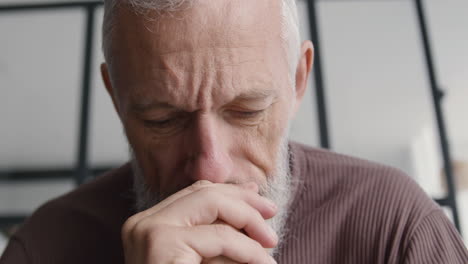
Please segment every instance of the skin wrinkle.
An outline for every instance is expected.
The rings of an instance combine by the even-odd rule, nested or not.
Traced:
[[[260,134],[262,133],[257,133]],[[259,129],[260,129],[260,128],[259,127]]]
[[[218,51],[214,54],[222,53],[227,55],[212,55],[216,61],[213,63],[207,63],[203,64],[207,69],[214,68],[220,70],[226,67],[235,66],[239,66],[245,63],[254,62],[262,62],[264,61],[257,58],[253,58],[249,59],[248,57],[255,55],[255,52],[251,52],[250,56],[246,56],[244,57],[239,55],[245,55],[245,47],[242,48],[238,47],[226,47],[222,48],[218,47],[213,47],[209,48],[204,48],[199,51],[190,51],[172,52],[161,55],[161,60],[165,67],[155,66],[154,69],[166,70],[170,70],[172,65],[175,67],[184,67],[187,63],[186,61],[178,60],[171,64],[171,61],[164,60],[164,57],[170,57],[166,55],[171,55],[175,54],[179,57],[183,57],[193,53],[193,57],[198,54],[209,53],[213,54],[213,50]],[[189,73],[197,72],[192,69],[182,69],[180,70]],[[229,56],[229,59],[221,61],[219,61],[220,57],[222,60],[224,56]],[[197,70],[203,72],[208,70],[201,68],[197,68]],[[258,47],[254,46],[248,46],[253,49],[254,47],[258,49]],[[224,52],[219,52],[218,50],[222,50]],[[244,53],[238,54],[243,51]]]
[[[171,84],[166,83],[175,83],[176,80],[179,81],[180,79],[174,79],[174,81],[162,81],[162,86],[173,87],[173,89],[169,89],[174,92],[172,95],[169,95],[169,98],[176,98],[179,94],[176,92],[184,88],[179,86],[181,88],[176,88],[176,86]],[[260,87],[269,87],[272,83],[265,80],[257,80],[256,85],[255,83],[250,86],[255,89],[259,89],[260,91],[267,90]],[[145,109],[149,105],[154,103],[150,97],[146,97],[141,103],[134,107],[132,103],[132,108]],[[188,105],[188,104],[181,102],[173,106],[177,108],[183,109],[182,105]],[[175,101],[171,99],[159,99],[158,102],[161,103],[166,103],[170,101]],[[232,90],[234,89],[222,84],[217,87],[223,87],[223,89],[228,89]],[[192,112],[197,110],[191,107],[186,109],[187,111]],[[201,86],[212,87],[211,83],[205,83],[205,85],[199,85]],[[170,80],[173,74],[169,74],[170,78],[164,78],[158,79]],[[225,104],[229,100],[225,100],[218,105],[221,105]],[[231,78],[232,85],[234,85],[234,78]],[[216,78],[208,78],[208,80],[212,80]],[[214,96],[219,96],[219,94],[215,94]],[[147,93],[142,92],[143,95]],[[240,99],[247,99],[245,97]],[[171,73],[174,71],[168,71]],[[253,91],[249,92],[253,94]],[[166,107],[163,104],[162,107]],[[143,84],[139,86],[144,86]],[[193,103],[189,105],[194,105]],[[208,71],[205,73],[209,73]],[[216,93],[216,91],[213,92]],[[161,95],[158,96],[161,97]]]
[[[162,80],[166,80],[171,78],[161,77]],[[171,67],[169,65],[169,63],[166,64],[166,65],[169,69],[173,67]],[[209,73],[212,71],[208,71],[206,70],[203,72]],[[221,85],[219,86],[224,88],[226,86]],[[173,89],[173,91],[177,91],[179,89]],[[197,93],[198,91],[199,90],[195,90],[194,93]],[[197,73],[196,77],[200,76]],[[174,72],[172,69],[170,72]],[[218,72],[221,74],[222,72],[223,71]],[[192,72],[190,71],[184,71],[187,72]],[[163,73],[163,71],[160,72]],[[167,80],[166,82],[168,82]],[[232,83],[234,83],[233,81]],[[210,85],[209,87],[211,87]]]
[[[282,215],[286,214],[285,202],[288,198],[287,135],[293,110],[301,98],[297,97],[289,76],[289,67],[281,40],[281,18],[278,4],[269,0],[250,1],[246,0],[230,1],[220,0],[216,1],[205,1],[206,5],[197,6],[184,12],[184,18],[163,17],[151,22],[125,9],[119,10],[120,19],[116,20],[111,51],[115,52],[108,64],[111,87],[108,88],[121,118],[134,157],[132,162],[135,172],[135,186],[140,211],[150,207],[171,194],[199,180],[226,183],[253,181],[260,185],[262,195],[273,199],[279,207]],[[174,119],[173,115],[182,116],[187,119],[177,119],[166,129],[156,125],[149,126],[147,121]],[[237,117],[240,112],[251,112],[265,110],[254,118]],[[147,107],[155,103],[163,103],[162,107]],[[274,224],[275,230],[280,231],[281,224]],[[265,23],[267,14],[269,23]]]

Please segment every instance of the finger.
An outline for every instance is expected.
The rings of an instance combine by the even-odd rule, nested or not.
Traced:
[[[142,219],[151,215],[158,212],[179,199],[184,197],[187,195],[209,186],[222,185],[220,184],[215,184],[209,181],[205,180],[201,180],[196,182],[190,186],[179,191],[160,202],[154,206],[133,216],[129,224],[132,226],[138,222]],[[257,183],[252,182],[247,182],[245,183],[236,184],[241,188],[252,191],[258,194],[259,190]]]
[[[148,213],[155,213],[163,209],[177,200],[185,196],[201,189],[202,188],[214,185],[215,184],[211,182],[206,180],[200,180],[202,181],[198,181],[191,185],[173,194],[154,206],[148,210],[147,209]]]
[[[270,201],[258,195],[258,184],[251,182],[243,183],[238,185],[228,184],[214,184],[208,181],[198,181],[198,182],[174,194],[155,206],[149,209],[139,213],[129,218],[122,227],[122,235],[125,240],[125,235],[132,232],[136,225],[144,219],[157,213],[174,204],[175,202],[204,189],[211,188],[210,191],[204,193],[212,193],[212,190],[222,196],[229,196],[238,197],[240,194],[251,205],[255,207],[262,215],[266,219],[273,217],[276,213],[276,206]],[[171,217],[171,213],[166,213],[167,217],[166,224],[172,224],[175,220],[184,219],[193,212],[197,213],[205,211],[205,208],[200,208],[200,205],[208,204],[205,202],[196,202],[199,209],[193,210],[193,202],[198,200],[190,198],[171,207],[175,214]],[[217,219],[210,221],[196,221],[197,223],[204,224],[210,224]],[[183,223],[189,222],[191,221],[183,221],[178,223],[183,226]],[[191,208],[192,212],[188,211],[187,207]],[[195,196],[200,196],[200,193]],[[187,200],[190,203],[187,205]],[[207,195],[201,195],[204,197]]]
[[[236,261],[231,260],[228,258],[221,256],[220,257],[210,258],[212,259],[207,259],[202,261],[202,264],[239,264],[239,262],[234,262]]]
[[[221,220],[239,230],[243,230],[253,239],[257,241],[265,247],[274,247],[278,241],[277,235],[265,221],[262,215],[254,208],[243,200],[239,199],[233,199],[228,196],[219,195],[219,193],[212,190],[206,190],[203,196],[200,192],[198,195],[189,195],[181,199],[180,203],[169,206],[153,218],[149,217],[141,221],[146,222],[148,226],[155,222],[169,225],[184,226],[194,226],[211,224],[218,220]],[[184,207],[182,210],[179,204],[184,203]]]
[[[246,183],[241,183],[236,185],[242,188],[254,191],[256,193],[260,192],[259,191],[259,185],[254,182],[244,182]]]
[[[204,259],[210,259],[222,256],[227,258],[236,263],[262,264],[269,263],[276,263],[273,259],[258,242],[239,232],[232,227],[222,224],[217,224],[213,225],[204,225],[185,229],[187,230],[185,237],[184,235],[186,243]],[[198,238],[203,237],[203,239]]]
[[[252,182],[244,183],[239,185],[229,184],[214,184],[208,181],[200,181],[195,184],[180,191],[151,208],[145,211],[139,213],[129,218],[125,224],[125,229],[131,230],[139,222],[146,218],[163,210],[177,201],[183,199],[190,201],[193,201],[192,197],[193,197],[203,190],[210,188],[210,190],[206,192],[202,192],[203,196],[207,196],[206,193],[218,192],[220,196],[230,196],[235,199],[244,200],[258,211],[265,219],[269,219],[275,215],[277,210],[276,205],[269,200],[260,196],[254,192],[258,192],[258,185]],[[172,211],[178,211],[187,216],[187,208],[191,206],[193,210],[192,205],[185,206],[183,202],[174,207],[178,208]],[[199,206],[204,206],[207,202],[196,200],[200,202],[197,211],[205,209]],[[205,221],[200,224],[211,224],[214,220],[210,222]],[[214,199],[212,197],[208,199]]]
[[[184,206],[188,210],[192,212],[199,212],[200,209],[204,209],[208,206],[209,207],[214,205],[219,206],[223,204],[219,202],[225,198],[229,198],[234,201],[243,201],[259,212],[265,220],[274,216],[277,211],[276,205],[268,199],[247,189],[242,189],[235,185],[229,184],[221,184],[219,185],[212,185],[206,188],[200,189],[185,196],[179,199],[181,201],[179,205],[171,204],[165,208],[172,210],[173,207]],[[215,220],[207,220],[207,222],[201,222],[198,224],[210,224]]]
[[[170,204],[171,204],[179,199],[184,197],[203,188],[208,187],[212,187],[226,185],[230,186],[227,184],[216,184],[206,180],[202,180],[196,182],[190,186],[181,190],[167,198],[153,207],[149,212],[154,213],[163,209]],[[246,183],[235,184],[231,184],[238,187],[243,189],[252,191],[258,194],[259,190],[258,185],[254,182],[244,182]]]
[[[133,229],[137,223],[143,219],[152,215],[163,209],[170,204],[179,199],[193,192],[205,187],[212,185],[214,183],[204,180],[196,182],[190,186],[181,190],[165,199],[154,206],[144,211],[138,213],[132,216],[126,221],[124,225],[123,230],[127,230],[129,231]]]

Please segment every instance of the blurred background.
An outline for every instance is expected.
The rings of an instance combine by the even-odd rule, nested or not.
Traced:
[[[315,41],[319,60],[303,104],[292,128],[291,139],[314,146],[321,147],[398,167],[415,179],[427,193],[446,209],[447,214],[457,225],[468,243],[468,8],[468,0],[318,0],[314,1],[298,0],[302,38]],[[128,152],[122,129],[100,78],[99,65],[104,59],[100,50],[101,36],[102,6],[97,2],[83,2],[32,0],[0,0],[0,230],[0,254],[13,228],[45,201],[71,190],[94,175],[125,162]]]

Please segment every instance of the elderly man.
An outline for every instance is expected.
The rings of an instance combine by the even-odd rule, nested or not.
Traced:
[[[277,263],[468,263],[468,253],[456,231],[439,207],[434,203],[406,176],[397,170],[370,162],[287,142],[289,125],[304,95],[313,60],[313,47],[310,41],[299,43],[297,11],[294,0],[106,0],[103,30],[103,46],[106,62],[101,68],[104,81],[122,123],[132,151],[131,162],[41,207],[13,237],[2,259],[2,264],[17,263],[250,263],[254,264]]]

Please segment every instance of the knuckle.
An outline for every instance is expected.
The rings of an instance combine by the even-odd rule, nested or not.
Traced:
[[[138,223],[138,220],[136,216],[132,216],[126,220],[122,226],[121,230],[121,234],[123,241],[127,241],[127,240],[131,239],[132,234],[134,230],[134,229]]]
[[[172,261],[169,263],[174,264],[190,264],[193,262],[188,261],[190,260],[182,259],[176,259]]]
[[[130,217],[130,218],[126,220],[122,227],[122,233],[125,233],[126,234],[130,232],[133,227],[136,223],[136,222],[134,218],[135,217]]]
[[[161,234],[161,231],[158,225],[151,226],[151,227],[147,224],[140,224],[142,225],[138,225],[135,229],[135,233],[140,237],[145,238],[143,239],[149,243],[150,243],[156,239],[158,238],[158,234]]]
[[[214,230],[217,235],[221,237],[225,237],[229,236],[231,232],[235,230],[234,228],[228,225],[224,224],[218,224],[214,225]]]
[[[207,180],[201,180],[196,182],[192,185],[195,186],[205,186],[212,185],[213,183]]]
[[[197,261],[189,257],[185,257],[186,256],[182,257],[178,257],[170,262],[172,264],[190,264],[197,263],[200,261]]]
[[[154,225],[148,221],[143,220],[135,224],[135,225],[130,234],[130,236],[137,240],[143,240],[146,242],[150,242],[151,238],[152,238],[152,234],[155,230],[159,230],[158,225],[154,224]]]
[[[131,216],[125,221],[123,227],[122,225],[122,229],[129,230],[133,229],[134,226],[140,222],[144,220],[145,216],[144,212],[140,212]]]
[[[144,222],[139,222],[135,224],[133,228],[130,232],[129,236],[134,238],[138,238],[145,234],[145,232],[146,226]]]
[[[206,200],[211,202],[215,202],[222,198],[222,195],[219,195],[219,192],[214,188],[203,188],[198,191]]]
[[[171,233],[168,231],[169,227],[165,226],[158,225],[154,225],[149,229],[145,229],[144,234],[143,232],[142,237],[147,245],[148,245],[148,248],[155,249],[159,249],[163,245],[169,243],[169,239],[170,237],[168,233],[167,232]]]
[[[205,180],[201,180],[199,181],[198,181],[189,186],[188,189],[192,191],[196,191],[203,188],[214,184],[209,181]]]

